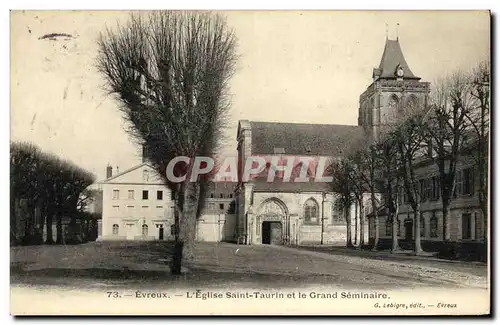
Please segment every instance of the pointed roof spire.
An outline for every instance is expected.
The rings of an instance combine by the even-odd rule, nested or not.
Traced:
[[[385,48],[378,68],[374,69],[374,75],[380,79],[397,79],[396,73],[399,67],[404,71],[403,78],[406,79],[413,79],[420,80],[421,78],[414,75],[410,69],[404,57],[398,38],[395,40],[391,40],[386,38]]]

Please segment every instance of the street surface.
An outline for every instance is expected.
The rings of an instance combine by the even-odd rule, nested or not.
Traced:
[[[215,288],[236,287],[285,288],[326,284],[348,289],[377,289],[430,287],[457,288],[487,288],[487,268],[485,264],[476,263],[436,261],[431,259],[425,260],[394,256],[389,259],[381,257],[376,254],[361,256],[347,252],[345,248],[332,248],[328,253],[280,246],[249,246],[224,243],[198,243],[196,249],[196,260],[185,266],[187,272],[179,277],[170,276],[168,263],[171,247],[170,243],[148,242],[93,242],[80,245],[68,246],[32,246],[11,248],[11,286],[57,286],[89,289],[107,287],[194,287]]]

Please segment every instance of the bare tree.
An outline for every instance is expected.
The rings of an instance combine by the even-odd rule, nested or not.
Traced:
[[[346,247],[350,248],[353,247],[352,238],[352,225],[351,221],[350,210],[355,199],[353,192],[353,185],[350,179],[351,167],[347,160],[342,159],[329,164],[329,173],[333,178],[333,182],[331,183],[332,191],[339,195],[335,203],[338,209],[343,211],[344,217],[346,221]]]
[[[422,110],[402,122],[391,134],[394,142],[397,146],[398,152],[399,164],[398,165],[404,186],[403,189],[406,193],[410,204],[414,213],[414,224],[413,222],[415,236],[414,243],[414,250],[416,254],[422,253],[420,227],[421,219],[421,203],[425,194],[416,173],[416,164],[423,159],[427,159],[427,152],[425,142],[427,136],[425,124],[426,111]]]
[[[474,152],[475,163],[477,167],[479,184],[478,195],[479,202],[483,218],[483,236],[485,245],[487,246],[488,220],[488,199],[489,201],[488,188],[489,156],[490,134],[489,130],[490,102],[490,83],[491,75],[489,62],[481,62],[473,72],[472,81],[473,85],[471,94],[475,100],[475,106],[465,115],[471,124],[476,135],[478,145],[477,150],[473,150]]]
[[[370,199],[372,211],[375,222],[374,226],[375,230],[375,236],[373,250],[377,250],[380,237],[380,226],[378,220],[378,210],[381,203],[378,197],[378,194],[382,193],[383,189],[380,183],[380,175],[381,169],[379,153],[377,150],[376,146],[372,145],[366,146],[360,148],[351,155],[350,159],[355,167],[356,175],[356,180],[351,180],[357,184],[357,190],[364,194],[365,192],[370,193]]]
[[[206,178],[198,178],[197,182],[189,182],[194,157],[200,155],[213,157],[220,145],[230,103],[228,92],[230,78],[234,71],[236,60],[236,37],[221,15],[204,12],[185,12],[160,11],[144,14],[132,14],[126,25],[118,25],[115,30],[106,29],[98,41],[99,51],[97,67],[105,79],[109,93],[117,95],[123,115],[129,126],[128,132],[138,143],[146,148],[147,157],[168,186],[176,195],[175,223],[176,244],[173,257],[172,273],[180,275],[182,258],[192,259],[195,240],[196,218],[200,213],[206,189]],[[191,158],[188,164],[177,164],[173,173],[177,176],[187,175],[184,181],[177,183],[167,178],[166,168],[170,160],[179,155]]]
[[[399,250],[398,234],[399,226],[398,218],[400,202],[400,198],[399,196],[401,185],[401,177],[399,169],[399,163],[397,155],[397,146],[393,138],[385,134],[376,144],[376,150],[379,154],[380,164],[382,166],[380,174],[384,184],[383,194],[385,210],[389,220],[392,224],[392,251],[394,252]]]
[[[350,166],[349,171],[347,174],[350,184],[352,184],[351,189],[356,202],[357,202],[359,208],[360,228],[359,234],[360,238],[358,247],[362,248],[364,244],[365,232],[364,233],[365,228],[364,201],[364,195],[369,187],[367,183],[369,170],[365,156],[363,150],[356,151],[347,158],[346,163]]]
[[[457,167],[459,157],[466,147],[471,125],[468,117],[474,109],[476,100],[473,95],[473,84],[470,74],[460,71],[456,71],[452,75],[437,82],[432,97],[431,111],[429,117],[427,130],[430,137],[429,140],[434,155],[433,158],[438,168],[440,176],[443,222],[443,240],[448,242],[449,238],[448,222],[450,214],[450,207],[451,201],[454,195]]]

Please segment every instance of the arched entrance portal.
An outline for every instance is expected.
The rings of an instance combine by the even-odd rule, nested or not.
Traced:
[[[282,245],[285,241],[287,237],[287,215],[285,205],[280,201],[272,199],[263,203],[260,207],[256,222],[257,241],[263,244]]]

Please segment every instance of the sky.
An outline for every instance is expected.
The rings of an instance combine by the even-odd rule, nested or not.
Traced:
[[[490,26],[489,13],[484,11],[303,11],[225,11],[228,25],[234,29],[238,40],[239,59],[236,72],[231,81],[232,106],[230,113],[230,124],[226,132],[227,142],[222,154],[235,155],[237,123],[242,119],[264,121],[357,125],[359,95],[371,84],[372,69],[379,64],[387,35],[391,39],[398,37],[407,62],[412,72],[426,81],[432,82],[458,69],[470,69],[482,60],[489,59],[490,45]],[[52,152],[81,166],[94,174],[98,180],[104,178],[107,163],[122,171],[141,163],[140,150],[125,133],[123,120],[112,97],[103,92],[103,77],[96,72],[97,37],[107,26],[112,28],[119,21],[127,21],[128,11],[11,11],[11,70],[10,111],[11,141],[33,141],[43,150]],[[52,40],[39,38],[50,33],[64,33],[72,36]]]

